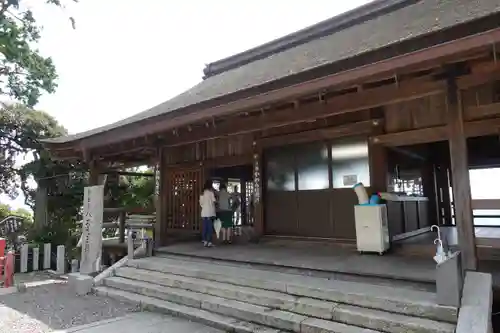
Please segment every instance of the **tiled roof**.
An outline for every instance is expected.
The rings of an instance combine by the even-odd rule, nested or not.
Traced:
[[[62,143],[80,139],[177,110],[247,89],[252,88],[302,72],[350,58],[394,44],[441,30],[500,12],[500,0],[422,0],[420,1],[408,1],[406,6],[400,6],[391,11],[334,32],[326,36],[309,41],[270,55],[262,59],[256,60],[209,77],[185,92],[165,102],[150,109],[114,123],[84,132],[49,140],[53,143]]]

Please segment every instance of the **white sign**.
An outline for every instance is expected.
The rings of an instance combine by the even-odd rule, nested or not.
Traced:
[[[352,175],[344,175],[343,178],[343,185],[346,186],[352,186],[358,183],[357,176],[356,174]]]
[[[102,235],[103,213],[104,185],[96,185],[98,186],[85,187],[84,192],[83,213],[82,236],[82,247],[80,273],[89,274],[99,271],[100,267],[102,248]]]

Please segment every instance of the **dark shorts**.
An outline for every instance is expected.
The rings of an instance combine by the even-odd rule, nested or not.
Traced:
[[[232,228],[233,226],[233,212],[231,211],[219,211],[218,213],[218,217],[221,221],[221,227],[224,228]]]

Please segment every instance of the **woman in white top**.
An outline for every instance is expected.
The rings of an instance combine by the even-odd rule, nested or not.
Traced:
[[[215,204],[216,200],[213,187],[212,185],[212,181],[208,180],[204,185],[203,192],[200,197],[199,202],[201,207],[202,227],[202,240],[205,247],[212,247],[213,222],[215,218],[216,214]]]

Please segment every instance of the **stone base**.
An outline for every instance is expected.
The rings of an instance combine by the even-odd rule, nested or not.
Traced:
[[[70,273],[72,274],[68,274],[68,284],[70,288],[74,290],[77,295],[81,296],[89,294],[92,290],[93,286],[93,277],[79,273]]]

